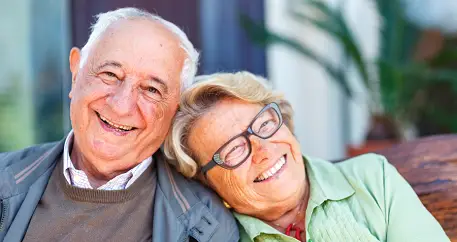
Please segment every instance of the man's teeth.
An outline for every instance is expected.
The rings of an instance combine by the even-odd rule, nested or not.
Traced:
[[[271,177],[277,173],[284,165],[286,163],[285,156],[282,156],[276,163],[273,167],[259,175],[256,179],[255,181],[262,181],[267,179]]]
[[[111,122],[107,119],[104,117],[100,115],[99,116],[100,118],[107,123],[112,126],[118,129],[124,130],[125,131],[129,131],[133,129],[134,128],[130,126],[118,125]]]

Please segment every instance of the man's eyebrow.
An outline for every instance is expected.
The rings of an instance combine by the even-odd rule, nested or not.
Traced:
[[[167,93],[168,93],[168,87],[166,83],[161,79],[155,76],[150,75],[148,78],[150,81],[158,83],[163,89],[164,92]]]
[[[114,61],[106,61],[108,62],[104,62],[104,63],[95,69],[98,71],[105,67],[110,66],[116,67],[118,68],[122,68],[122,64],[118,63],[120,62]]]

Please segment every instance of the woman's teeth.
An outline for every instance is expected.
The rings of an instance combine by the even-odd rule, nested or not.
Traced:
[[[113,127],[124,131],[129,131],[133,129],[133,127],[129,126],[122,125],[118,125],[113,123],[106,118],[102,116],[99,114],[100,119]]]
[[[259,182],[267,179],[275,175],[284,165],[286,163],[285,156],[282,156],[276,163],[273,167],[266,171],[260,174],[255,180],[255,182]]]

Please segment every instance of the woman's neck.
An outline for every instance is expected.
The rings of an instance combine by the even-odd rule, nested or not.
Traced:
[[[289,225],[299,227],[303,232],[305,229],[305,225],[304,221],[306,216],[306,209],[308,204],[310,187],[309,186],[308,179],[306,179],[305,189],[301,198],[294,207],[275,220],[270,221],[266,221],[269,225],[275,228],[281,232],[284,233]]]

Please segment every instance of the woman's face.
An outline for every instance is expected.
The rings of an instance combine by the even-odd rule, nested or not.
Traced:
[[[232,170],[216,166],[207,172],[208,182],[224,200],[228,202],[237,212],[269,220],[275,219],[296,206],[303,197],[306,185],[305,170],[303,161],[297,140],[286,126],[282,125],[274,135],[266,140],[253,135],[249,136],[252,148],[251,153],[243,164]],[[226,99],[219,102],[207,113],[198,119],[190,131],[188,143],[191,150],[200,166],[204,166],[210,161],[217,150],[233,137],[245,131],[263,106],[258,104],[251,104],[243,101],[232,99]]]

